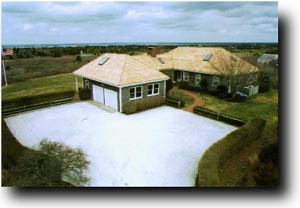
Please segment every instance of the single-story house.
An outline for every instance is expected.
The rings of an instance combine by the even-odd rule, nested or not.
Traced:
[[[163,105],[166,95],[166,81],[170,79],[173,83],[182,84],[197,88],[201,86],[201,82],[206,82],[207,90],[212,91],[216,90],[219,85],[227,85],[229,93],[233,87],[235,91],[256,83],[258,69],[254,66],[234,55],[222,48],[216,47],[178,47],[166,53],[161,49],[152,47],[147,49],[147,54],[132,56],[121,54],[104,54],[73,72],[75,75],[83,78],[83,86],[90,89],[93,99],[105,105],[107,105],[123,113],[131,113],[158,106]]]
[[[257,63],[260,65],[267,65],[267,66],[271,64],[276,65],[278,62],[278,54],[264,54],[258,58]]]
[[[84,88],[88,88],[91,90],[92,98],[96,101],[111,107],[120,112],[127,113],[132,113],[153,107],[159,106],[163,104],[166,96],[166,81],[169,77],[158,71],[151,69],[150,67],[139,61],[134,57],[124,54],[109,54],[107,53],[92,61],[73,72],[75,75],[83,78],[83,84]]]

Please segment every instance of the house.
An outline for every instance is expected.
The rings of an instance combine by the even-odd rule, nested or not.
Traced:
[[[132,113],[164,104],[164,100],[166,95],[166,81],[169,77],[158,71],[152,69],[134,57],[123,54],[109,54],[107,53],[92,61],[73,72],[75,75],[83,78],[83,84],[84,88],[89,88],[91,91],[93,100],[97,101],[103,104],[111,107],[120,112],[127,113]]]
[[[166,53],[161,49],[154,47],[148,47],[147,54],[132,56],[121,54],[104,54],[73,72],[75,75],[83,78],[83,87],[91,89],[92,99],[127,114],[158,106],[163,105],[166,95],[166,83],[168,79],[174,83],[186,86],[200,89],[205,79],[207,90],[215,91],[219,85],[223,85],[227,87],[229,92],[234,89],[234,91],[255,84],[257,77],[257,68],[239,58],[222,48],[206,47],[178,47]]]
[[[194,89],[196,90],[201,88],[201,81],[203,85],[205,79],[208,91],[216,91],[219,85],[223,85],[227,87],[229,92],[240,90],[251,85],[256,85],[258,68],[252,65],[235,55],[220,47],[178,47],[166,53],[154,55],[150,52],[151,55],[142,55],[136,56],[139,60],[155,70],[163,72],[170,77],[173,82],[189,89]]]
[[[258,58],[257,62],[259,65],[263,65],[267,66],[272,65],[276,66],[274,65],[278,64],[278,54],[264,54]]]

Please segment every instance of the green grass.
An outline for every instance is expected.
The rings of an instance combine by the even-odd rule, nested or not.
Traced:
[[[75,76],[72,74],[60,74],[62,75],[58,75],[46,77],[31,79],[24,82],[19,82],[11,84],[7,86],[2,86],[2,100],[6,100],[7,99],[25,97],[27,96],[43,94],[55,92],[60,92],[70,90],[74,90],[75,88]],[[78,87],[82,87],[82,82],[81,78],[78,78]]]
[[[278,122],[278,90],[273,89],[268,92],[264,93],[260,93],[256,95],[247,98],[245,102],[240,103],[236,103],[228,102],[219,99],[214,96],[202,93],[201,96],[204,99],[205,103],[203,107],[216,112],[220,112],[243,120],[250,120],[256,118],[261,118],[266,120],[267,122],[266,128],[268,129],[273,126]]]
[[[6,71],[8,83],[13,83],[23,81],[30,79],[55,75],[60,74],[70,73],[79,68],[83,65],[96,58],[96,56],[92,55],[90,56],[82,57],[82,61],[80,62],[75,61],[77,55],[67,55],[69,56],[56,57],[58,58],[50,57],[39,57],[27,58],[8,60],[5,61]]]
[[[185,106],[190,105],[194,103],[194,98],[188,95],[182,93],[178,90],[172,89],[174,90],[170,90],[168,94],[168,96],[174,99],[179,100],[179,99],[184,101],[185,102]]]

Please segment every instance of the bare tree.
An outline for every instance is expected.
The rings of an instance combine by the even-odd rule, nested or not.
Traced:
[[[234,92],[238,90],[239,90],[241,83],[247,83],[256,78],[254,78],[252,73],[257,72],[257,68],[245,61],[227,51],[223,49],[219,49],[213,56],[214,56],[211,60],[210,62],[215,69],[221,74],[222,78],[226,79],[229,94],[230,92]]]
[[[89,163],[90,162],[86,160],[86,156],[82,150],[78,148],[72,149],[73,148],[67,146],[62,143],[48,141],[44,139],[40,142],[40,143],[38,147],[39,151],[45,154],[53,156],[62,164],[62,179],[76,186],[81,186],[85,185],[89,182],[90,178],[85,175],[88,168]]]

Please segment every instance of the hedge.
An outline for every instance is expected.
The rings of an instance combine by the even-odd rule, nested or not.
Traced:
[[[239,152],[254,141],[260,138],[264,128],[266,121],[263,119],[257,118],[248,122],[244,125],[238,129],[232,132],[223,138],[212,145],[206,150],[201,159],[199,163],[198,169],[198,173],[196,182],[196,186],[201,187],[223,187],[227,185],[220,183],[219,176],[219,170],[222,166],[224,162]]]
[[[52,101],[69,98],[72,98],[74,95],[74,90],[67,90],[69,91],[65,91],[59,92],[49,93],[37,95],[27,96],[25,97],[15,98],[4,100],[2,102],[2,109],[9,109],[21,107],[25,105],[31,105],[39,103],[47,102]]]

